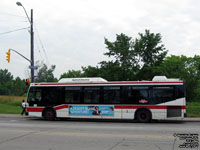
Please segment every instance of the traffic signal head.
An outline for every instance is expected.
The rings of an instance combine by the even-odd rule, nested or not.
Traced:
[[[10,60],[10,51],[9,49],[7,53],[6,51],[7,57],[6,55],[6,60],[7,60],[9,64]]]
[[[30,79],[28,77],[26,80],[26,85],[30,85]]]

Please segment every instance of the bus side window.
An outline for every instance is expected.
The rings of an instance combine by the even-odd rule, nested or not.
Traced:
[[[100,102],[100,87],[85,87],[84,90],[84,103],[87,104],[99,104]]]
[[[176,87],[176,99],[185,97],[184,92],[185,94],[184,90],[184,86],[182,85],[178,85],[174,87]]]
[[[115,86],[111,87],[106,87],[105,85],[104,90],[104,96],[103,103],[106,104],[119,104],[120,102],[120,87],[119,86],[113,87]]]
[[[124,95],[123,101],[125,101],[122,103],[129,104],[148,104],[149,102],[149,87],[133,86],[126,86],[128,87],[124,87],[123,94],[124,92],[123,96]]]
[[[153,87],[152,95],[153,99],[153,103],[156,104],[162,103],[174,100],[175,95],[174,92],[174,87],[170,86],[165,86],[167,87]]]
[[[50,105],[60,104],[61,96],[61,94],[62,88],[58,87],[45,87],[47,88],[43,88],[42,91],[42,99],[41,104],[43,105],[47,105],[45,104]]]
[[[79,104],[81,101],[80,102],[81,98],[81,87],[65,87],[65,103],[68,104]]]

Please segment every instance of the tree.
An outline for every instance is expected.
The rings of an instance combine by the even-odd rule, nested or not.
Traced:
[[[125,35],[126,34],[121,33],[119,36],[117,33],[116,37],[116,41],[112,42],[108,41],[109,40],[105,38],[105,43],[107,46],[106,48],[110,51],[104,54],[110,57],[113,56],[115,58],[114,63],[118,63],[119,65],[125,69],[132,69],[133,66],[137,66],[136,52],[133,49],[133,42],[131,40],[132,38]]]
[[[118,77],[118,80],[144,80],[144,79],[148,80],[152,79],[153,75],[153,68],[160,65],[166,56],[167,52],[165,49],[163,44],[161,44],[161,36],[159,33],[155,34],[150,32],[149,30],[145,30],[145,34],[139,33],[139,38],[134,39],[133,41],[131,37],[129,37],[124,34],[116,35],[116,41],[112,42],[108,41],[109,40],[105,38],[105,44],[107,45],[106,48],[110,51],[104,54],[108,56],[115,58],[113,59],[115,60],[106,62],[107,61],[100,62],[101,68],[106,66],[112,69],[111,65],[115,66],[118,65],[118,69],[120,72],[117,77]],[[119,73],[115,71],[111,73]]]
[[[0,94],[3,95],[13,95],[20,96],[24,95],[27,91],[27,87],[28,88],[25,84],[25,82],[18,77],[15,80],[13,77],[10,72],[9,73],[7,69],[2,70],[1,68],[0,71]]]
[[[42,62],[39,66],[38,64],[39,69],[38,73],[38,77],[35,82],[55,82],[58,80],[55,78],[53,73],[56,67],[55,65],[51,65],[50,69],[48,69],[47,65],[43,63]]]
[[[87,67],[82,67],[83,72],[82,76],[85,77],[100,77],[100,69],[97,65],[96,67],[89,66]]]
[[[28,86],[26,86],[25,81],[26,80],[22,80],[18,77],[14,79],[16,80],[13,81],[13,95],[21,96],[25,94],[26,92],[27,94]]]
[[[0,94],[3,95],[13,95],[12,91],[13,87],[12,84],[13,86],[13,77],[10,72],[9,73],[7,69],[2,70],[1,68],[0,70]]]
[[[99,76],[109,81],[118,81],[122,80],[123,81],[125,77],[128,81],[128,76],[127,71],[125,74],[125,68],[123,68],[117,61],[115,62],[111,61],[105,62],[107,61],[104,61],[99,64],[101,64]],[[128,72],[128,69],[127,70]]]
[[[139,68],[139,66],[137,58],[137,54],[134,50],[133,48],[134,44],[132,41],[132,38],[125,35],[126,34],[120,33],[122,34],[116,35],[116,41],[112,42],[108,41],[109,40],[105,38],[106,49],[107,48],[109,52],[103,54],[109,57],[113,57],[115,59],[112,61],[107,61],[109,62],[104,61],[100,62],[100,67],[101,69],[104,68],[103,70],[104,74],[106,74],[106,70],[108,75],[110,76],[106,75],[107,77],[108,78],[112,80],[130,80],[134,78],[134,76],[138,70]]]
[[[9,73],[7,69],[2,70],[1,68],[0,70],[0,82],[1,84],[5,82],[8,82],[13,80],[13,77],[10,72]]]
[[[65,78],[74,78],[83,77],[83,75],[81,71],[79,70],[75,71],[77,70],[69,70],[68,72],[64,73],[60,76],[60,79]]]
[[[159,66],[163,61],[166,56],[168,51],[167,51],[162,43],[160,33],[155,34],[150,32],[149,30],[145,30],[145,34],[141,33],[139,33],[139,38],[136,38],[134,42],[134,51],[136,51],[138,59],[140,66],[140,70],[138,71],[136,76],[137,80],[151,80],[154,76],[155,75],[154,72],[155,67]]]
[[[168,51],[167,51],[162,43],[161,38],[161,34],[159,33],[155,34],[150,32],[149,30],[145,30],[145,34],[139,33],[139,38],[136,38],[134,42],[134,49],[136,52],[139,58],[139,62],[145,66],[149,66],[150,67],[159,65],[163,61],[166,56]]]

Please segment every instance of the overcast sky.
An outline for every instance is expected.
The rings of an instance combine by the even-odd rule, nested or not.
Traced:
[[[108,59],[102,54],[107,52],[104,42],[105,37],[114,42],[117,34],[123,33],[135,39],[139,32],[144,33],[145,29],[149,29],[152,33],[161,33],[162,37],[162,42],[169,51],[168,55],[183,55],[190,56],[199,55],[200,43],[200,0],[20,0],[30,16],[30,10],[33,9],[35,40],[34,51],[35,49],[35,61],[44,61],[48,66],[53,65],[57,65],[54,73],[57,78],[65,72],[72,69],[77,70],[81,69],[81,66],[96,66],[98,62]],[[28,78],[30,69],[27,69],[30,63],[15,53],[11,51],[11,60],[9,64],[6,60],[6,56],[5,52],[10,48],[15,49],[30,59],[30,38],[29,29],[24,29],[19,31],[3,34],[6,32],[29,27],[29,23],[22,7],[17,6],[15,0],[0,0],[0,69],[7,69],[15,77]]]

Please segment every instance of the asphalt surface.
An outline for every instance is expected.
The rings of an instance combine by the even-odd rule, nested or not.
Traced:
[[[186,135],[198,139],[195,141],[190,140],[188,146],[195,143],[199,145],[200,124],[200,118],[193,118],[175,119],[154,121],[151,123],[138,123],[134,121],[128,120],[123,121],[119,120],[106,120],[84,119],[69,119],[53,121],[45,121],[40,118],[26,116],[5,114],[0,114],[0,150],[176,150],[180,149],[183,150],[192,148],[179,148],[187,141],[178,137]],[[200,149],[199,146],[191,149]]]
[[[19,114],[0,114],[0,118],[36,118],[34,117],[28,116],[24,116],[23,114],[23,116]],[[186,117],[182,119],[176,118],[166,119],[172,121],[178,120],[176,121],[200,121],[200,117],[196,117],[190,118],[191,117]]]

